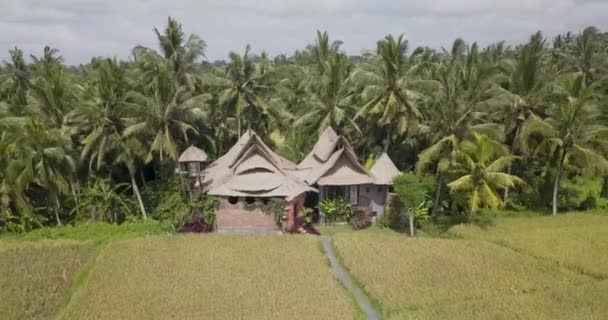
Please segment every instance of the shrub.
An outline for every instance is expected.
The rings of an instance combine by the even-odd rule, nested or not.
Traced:
[[[72,212],[76,214],[76,221],[102,221],[112,223],[121,223],[128,219],[135,212],[135,203],[124,193],[130,188],[128,184],[122,183],[113,185],[108,179],[94,179],[87,184],[80,195],[77,205]]]
[[[282,227],[285,217],[284,212],[286,203],[284,199],[280,198],[272,198],[269,203],[268,206],[270,210],[274,217],[275,222],[277,226]]]
[[[372,216],[369,210],[355,210],[352,218],[350,222],[352,227],[357,230],[364,229],[372,225]]]
[[[325,199],[320,203],[320,207],[324,218],[324,222],[334,223],[335,222],[348,222],[351,220],[353,213],[352,209],[352,205],[349,201],[339,197],[337,198],[329,199]]]
[[[378,225],[395,230],[403,230],[406,225],[405,220],[403,217],[402,212],[403,205],[397,197],[393,197],[393,198],[390,204],[386,209],[383,215],[378,221]]]

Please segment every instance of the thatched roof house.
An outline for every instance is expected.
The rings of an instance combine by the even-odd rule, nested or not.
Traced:
[[[296,169],[296,165],[275,153],[252,131],[248,130],[228,152],[208,166],[202,173],[202,191],[207,194],[228,197],[281,197],[290,200],[304,193],[315,190],[288,170]]]
[[[401,173],[387,154],[383,153],[376,161],[370,172],[375,176],[375,180],[374,184],[379,185],[393,185],[393,179]]]
[[[338,136],[336,132],[329,126],[321,135],[311,151],[296,168],[300,171],[299,175],[310,185],[356,185],[373,183],[375,177],[363,167],[359,162],[352,148],[346,139],[342,136]]]

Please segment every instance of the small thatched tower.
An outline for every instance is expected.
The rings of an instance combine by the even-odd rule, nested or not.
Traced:
[[[206,162],[208,157],[206,153],[201,149],[192,145],[184,151],[180,156],[178,160],[180,165],[180,171],[183,173],[187,173],[189,177],[195,177],[199,176],[203,166]]]

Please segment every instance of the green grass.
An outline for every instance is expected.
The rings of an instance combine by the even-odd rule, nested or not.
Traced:
[[[99,256],[86,282],[74,295],[64,314],[64,319],[146,319],[167,315],[173,318],[222,319],[255,318],[267,319],[353,319],[355,312],[350,297],[335,279],[325,259],[318,250],[318,240],[312,237],[298,236],[248,236],[211,234],[213,235],[159,236],[110,243]]]
[[[0,241],[6,242],[17,241],[36,241],[48,239],[70,239],[84,241],[93,241],[98,242],[139,237],[149,235],[167,233],[161,224],[153,219],[146,221],[141,221],[124,223],[119,225],[114,224],[102,223],[80,224],[75,226],[67,225],[60,227],[48,227],[37,229],[27,233],[19,234],[15,233],[1,234]]]
[[[74,241],[43,241],[35,243],[8,243],[0,242],[0,314],[3,319],[50,319],[57,313],[69,295],[72,286],[80,268],[85,264],[90,257],[94,249],[92,245],[84,244]]]
[[[595,277],[601,279],[608,279],[608,216],[594,214],[571,213],[555,216],[549,216],[534,218],[520,218],[498,219],[491,225],[481,227],[469,224],[458,225],[449,230],[450,234],[467,239],[490,241],[536,257],[553,261],[561,265]]]
[[[448,233],[459,238],[452,239],[424,238],[411,239],[403,235],[353,232],[338,232],[333,235],[334,243],[343,262],[361,286],[380,306],[386,318],[399,319],[608,319],[608,281],[601,276],[606,272],[608,249],[606,243],[608,217],[594,214],[572,214],[555,217],[534,216],[486,220],[482,227],[465,224],[450,229]]]

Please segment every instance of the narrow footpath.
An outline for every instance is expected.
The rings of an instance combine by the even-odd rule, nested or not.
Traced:
[[[342,266],[338,261],[331,244],[331,239],[327,236],[321,236],[320,238],[326,255],[334,272],[336,277],[354,297],[360,307],[366,315],[368,319],[376,320],[380,318],[379,312],[374,308],[369,300],[363,292],[358,287],[354,285],[350,277]]]

